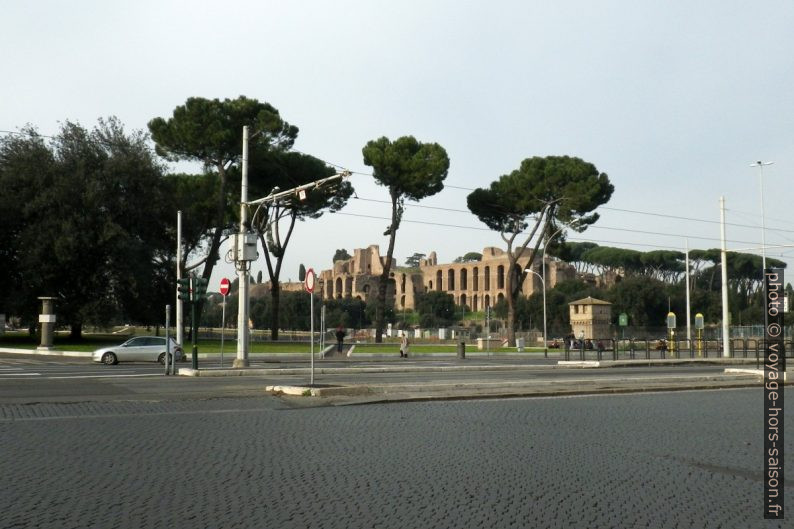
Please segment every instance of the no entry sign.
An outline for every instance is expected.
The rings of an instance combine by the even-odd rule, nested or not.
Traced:
[[[220,284],[220,289],[219,291],[221,295],[226,296],[229,294],[230,288],[230,282],[228,278],[222,278]]]

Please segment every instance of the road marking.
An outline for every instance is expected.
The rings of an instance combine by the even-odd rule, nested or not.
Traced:
[[[95,375],[73,376],[49,376],[43,377],[49,379],[72,379],[95,378],[110,378],[133,377],[156,376],[164,376],[163,373],[151,373],[149,374],[126,374],[104,375]]]
[[[38,373],[34,373],[3,373],[2,376],[5,377],[11,377],[30,376],[39,376],[42,374]]]

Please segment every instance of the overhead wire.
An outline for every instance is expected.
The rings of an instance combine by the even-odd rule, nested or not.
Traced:
[[[669,219],[720,225],[720,221],[654,212],[634,210],[607,206],[598,206],[602,210],[611,211],[664,218]],[[701,240],[720,241],[717,238],[657,232],[635,229],[593,225],[589,228],[618,231],[648,235],[685,238],[691,238]],[[471,229],[479,231],[493,231],[488,228],[484,228],[425,221],[403,219],[402,222],[463,229]],[[374,177],[372,173],[351,170],[344,166],[318,157],[293,148],[293,152],[313,157],[330,166],[347,171],[354,175]],[[458,213],[470,214],[470,210],[408,203],[404,207],[418,208]],[[568,240],[585,240],[605,243],[664,248],[670,248],[671,246],[656,245],[647,243],[636,243],[594,240],[569,237]],[[5,134],[38,137],[49,139],[58,139],[50,135],[20,131],[0,130],[0,134]],[[787,240],[793,240],[782,233],[794,233],[794,230],[772,227],[766,227],[768,231],[779,233]],[[352,213],[338,212],[336,214],[384,220],[392,220],[386,217],[381,217]],[[389,201],[356,196],[353,199],[368,202],[391,204]],[[743,228],[758,229],[759,225],[751,225],[726,222],[726,226]],[[474,191],[472,188],[450,184],[446,184],[445,188]],[[756,244],[754,242],[734,240],[725,241],[736,244]],[[725,209],[743,216],[751,214],[740,210]],[[770,219],[782,221],[782,219]],[[109,142],[98,142],[105,144]]]

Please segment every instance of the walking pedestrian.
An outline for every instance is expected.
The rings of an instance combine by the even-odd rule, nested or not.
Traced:
[[[400,357],[405,358],[409,357],[408,356],[409,350],[409,341],[407,335],[408,334],[403,333],[402,340],[400,346]]]
[[[335,334],[337,341],[337,352],[342,353],[343,349],[343,343],[346,333],[341,324],[337,329]]]

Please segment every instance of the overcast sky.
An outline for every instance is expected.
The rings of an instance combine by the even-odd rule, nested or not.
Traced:
[[[135,1],[3,1],[1,38],[0,129],[14,132],[29,122],[43,134],[57,134],[60,122],[72,119],[91,129],[99,117],[118,116],[128,130],[143,129],[152,117],[167,117],[189,97],[232,98],[243,95],[273,104],[287,121],[301,128],[296,149],[358,172],[368,173],[360,151],[371,138],[409,135],[444,146],[452,160],[446,189],[431,199],[407,209],[394,252],[400,264],[412,253],[436,251],[441,263],[486,246],[504,246],[498,233],[490,232],[466,209],[466,194],[516,168],[525,157],[553,155],[579,156],[608,174],[616,189],[598,224],[571,239],[644,250],[692,248],[719,247],[719,196],[726,197],[729,249],[761,248],[761,190],[755,160],[776,162],[764,169],[763,180],[767,245],[794,245],[792,176],[794,172],[794,6],[790,1],[471,1],[195,1],[141,0]],[[367,176],[352,177],[358,196],[342,212],[298,225],[288,251],[282,279],[296,278],[299,262],[319,270],[330,267],[334,251],[379,244],[385,254],[388,206],[371,200],[388,200],[388,193]],[[794,264],[794,248],[769,248],[766,253]],[[209,286],[215,290],[222,274],[216,271]],[[231,266],[220,271],[232,278]],[[254,274],[265,266],[254,262]]]

